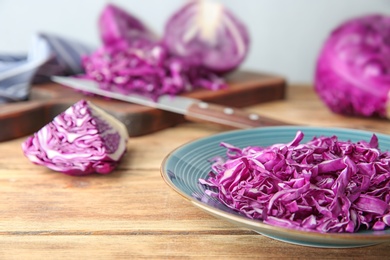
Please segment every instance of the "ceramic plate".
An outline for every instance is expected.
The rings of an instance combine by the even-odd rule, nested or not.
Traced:
[[[215,199],[206,195],[202,186],[197,181],[201,178],[206,178],[210,170],[209,159],[215,156],[224,156],[226,152],[225,148],[218,146],[222,142],[226,142],[241,148],[248,146],[268,146],[277,143],[286,143],[292,140],[298,130],[304,131],[305,137],[303,143],[314,137],[337,135],[340,140],[350,140],[354,142],[365,140],[369,141],[373,133],[359,130],[332,128],[300,127],[268,127],[226,132],[194,141],[184,145],[175,150],[164,159],[161,168],[162,177],[171,188],[188,200],[194,205],[217,217],[235,224],[241,227],[250,229],[265,236],[282,241],[295,244],[317,247],[356,247],[372,245],[390,241],[390,228],[383,231],[361,231],[354,233],[328,233],[308,232],[268,225],[258,220],[252,220],[231,210]],[[390,136],[376,133],[379,139],[380,149],[385,150],[390,150]]]

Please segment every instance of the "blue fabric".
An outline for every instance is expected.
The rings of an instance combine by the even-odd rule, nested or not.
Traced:
[[[56,75],[71,75],[83,73],[83,69],[81,63],[81,56],[92,52],[93,48],[82,43],[51,34],[40,33],[34,36],[29,50],[27,54],[19,55],[0,54],[0,104],[27,100],[29,95],[31,84],[43,83],[49,81],[51,76]]]

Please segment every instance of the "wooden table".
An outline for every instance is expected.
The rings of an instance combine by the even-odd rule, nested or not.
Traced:
[[[345,249],[327,249],[306,247],[288,244],[265,237],[213,217],[193,206],[172,190],[162,180],[159,169],[162,160],[170,151],[187,142],[222,131],[222,129],[209,125],[197,123],[187,123],[149,135],[129,139],[128,152],[117,171],[105,176],[72,177],[53,172],[43,167],[34,165],[22,155],[21,144],[25,138],[0,143],[0,214],[0,259],[84,259],[114,259],[123,258],[130,259],[213,258],[232,259],[246,258],[275,259],[332,259],[336,258],[349,259],[385,259],[390,257],[390,243],[361,248]],[[376,119],[349,118],[333,114],[321,103],[310,87],[288,87],[288,99],[254,106],[247,109],[278,119],[297,124],[368,129],[390,134],[390,122]]]

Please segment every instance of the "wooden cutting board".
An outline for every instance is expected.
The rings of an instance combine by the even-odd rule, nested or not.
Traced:
[[[49,122],[56,116],[81,99],[85,99],[92,102],[117,118],[125,124],[128,130],[130,136],[138,136],[150,133],[176,125],[185,121],[182,115],[130,103],[102,98],[84,95],[69,88],[53,83],[32,86],[30,97],[28,101],[8,104],[0,106],[0,142],[32,134],[37,131]],[[238,71],[226,77],[228,84],[228,88],[223,90],[213,91],[203,89],[202,88],[182,95],[218,104],[241,108],[256,104],[285,98],[286,82],[284,78],[278,76],[260,73],[244,71]]]

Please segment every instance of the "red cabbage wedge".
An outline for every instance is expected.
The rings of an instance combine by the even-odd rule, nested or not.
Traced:
[[[94,173],[107,174],[113,171],[126,151],[128,137],[128,133],[126,127],[116,119],[88,101],[81,100],[56,117],[52,121],[22,143],[22,147],[25,155],[32,163],[45,166],[55,171],[61,172],[70,175],[86,175]]]

